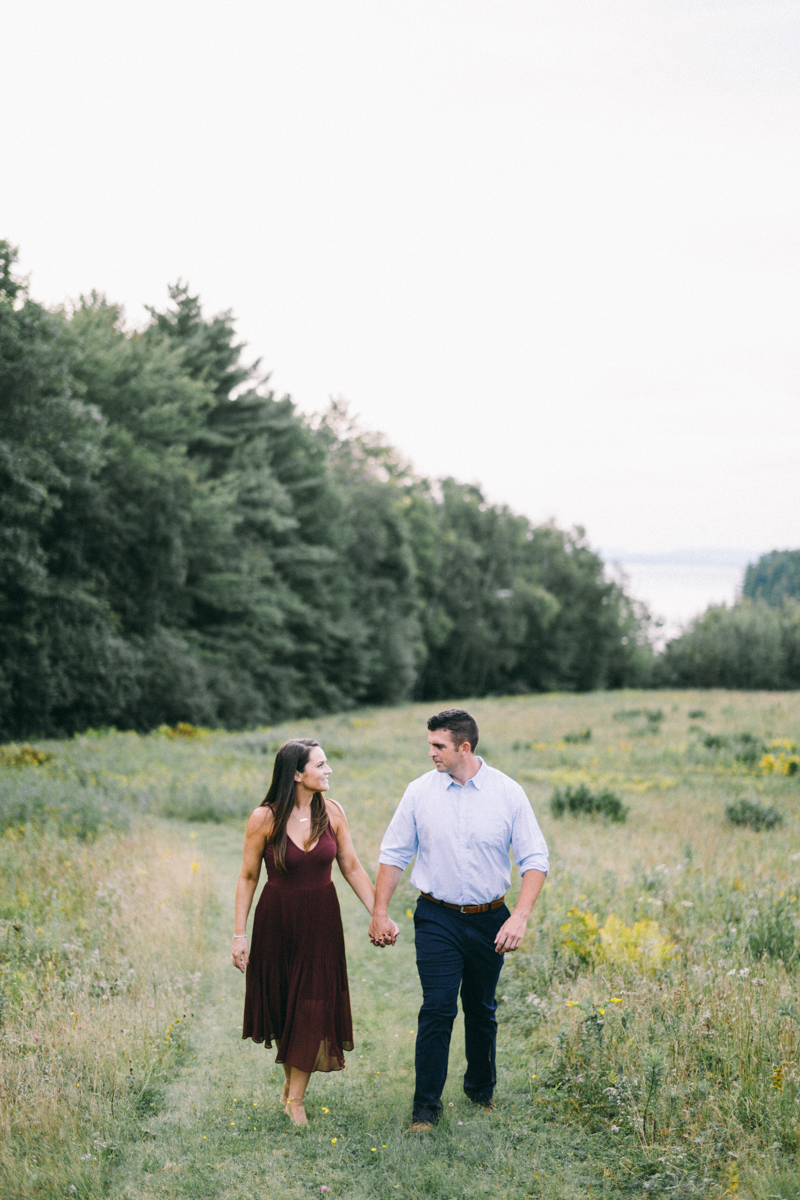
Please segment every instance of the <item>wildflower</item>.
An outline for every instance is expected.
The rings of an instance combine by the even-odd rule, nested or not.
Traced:
[[[406,911],[406,916],[411,919],[413,919],[414,913],[413,915],[413,911],[409,908],[407,908]]]
[[[199,868],[199,863],[195,861],[193,861],[191,865],[191,871],[194,872],[198,870]]]
[[[207,1136],[205,1135],[203,1135],[203,1139],[201,1140],[207,1140]]]
[[[600,1015],[604,1015],[605,1011],[604,1008],[599,1008],[598,1010],[600,1014]]]
[[[613,1133],[617,1133],[620,1131],[620,1127],[616,1125],[612,1125],[611,1128],[611,1132]]]
[[[371,1152],[376,1152],[376,1148],[374,1146],[372,1149],[371,1147]]]
[[[566,1007],[571,1007],[576,1006],[577,1002],[570,1000],[566,1002]]]
[[[322,1109],[323,1112],[327,1114],[329,1113],[329,1109],[328,1108],[323,1106]]]
[[[325,1193],[329,1191],[329,1189],[327,1185],[322,1185],[320,1188],[321,1193]]]
[[[331,1139],[332,1144],[335,1145],[337,1142],[337,1138],[335,1137]]]
[[[611,998],[610,1002],[618,1004],[618,1003],[622,1003],[624,1001],[620,998]]]
[[[536,1074],[532,1074],[531,1077],[533,1079],[537,1078]]]
[[[463,1126],[463,1122],[462,1121],[458,1121],[457,1124],[459,1126]]]

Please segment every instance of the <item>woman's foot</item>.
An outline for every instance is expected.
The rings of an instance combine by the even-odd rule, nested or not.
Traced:
[[[303,1100],[288,1098],[285,1108],[287,1114],[296,1126],[307,1125],[308,1121],[304,1109]]]

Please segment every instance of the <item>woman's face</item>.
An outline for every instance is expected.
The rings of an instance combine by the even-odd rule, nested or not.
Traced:
[[[311,792],[325,792],[328,788],[328,777],[332,772],[322,748],[317,746],[312,748],[308,761],[302,771],[297,771],[295,775],[295,781]]]

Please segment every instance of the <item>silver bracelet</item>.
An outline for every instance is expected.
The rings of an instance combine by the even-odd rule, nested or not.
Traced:
[[[247,935],[245,934],[234,934],[233,936],[234,940],[236,938],[245,938],[246,940]]]

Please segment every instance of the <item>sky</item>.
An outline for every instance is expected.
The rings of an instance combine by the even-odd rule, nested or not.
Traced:
[[[54,305],[95,288],[124,303],[131,324],[142,322],[146,304],[165,305],[167,282],[187,279],[210,312],[233,308],[241,335],[276,387],[310,413],[344,397],[366,427],[382,430],[422,474],[480,482],[489,498],[541,520],[583,525],[592,544],[642,578],[640,556],[703,555],[712,572],[692,600],[638,591],[675,621],[720,592],[711,575],[725,560],[800,545],[800,232],[800,3],[768,0],[349,0],[136,0],[5,0],[0,9],[3,70],[0,76],[0,234],[17,244],[34,296]],[[732,600],[738,567],[724,586]]]

